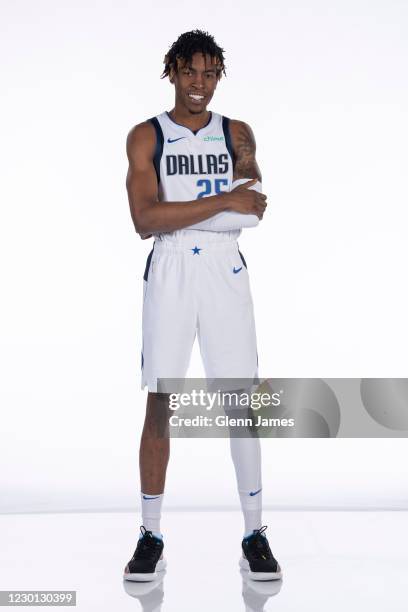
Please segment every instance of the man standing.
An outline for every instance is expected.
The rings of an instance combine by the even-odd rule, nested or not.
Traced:
[[[142,388],[148,386],[146,415],[140,448],[142,526],[136,550],[124,573],[125,580],[152,581],[165,566],[160,520],[169,452],[169,437],[161,434],[168,411],[168,396],[157,389],[158,378],[185,378],[196,333],[207,378],[257,378],[258,362],[253,307],[246,262],[236,243],[242,228],[257,225],[266,208],[266,196],[261,193],[261,174],[255,158],[255,140],[249,125],[206,110],[225,69],[223,50],[208,33],[196,29],[181,35],[166,53],[164,74],[175,87],[175,108],[135,126],[128,135],[127,152],[129,163],[127,187],[132,218],[137,231],[143,239],[155,235],[154,246],[147,259],[144,277],[142,368]],[[245,525],[240,566],[248,570],[251,578],[259,580],[279,579],[281,570],[271,551],[261,523],[262,499],[260,442],[257,437],[240,438],[231,437],[230,442]]]

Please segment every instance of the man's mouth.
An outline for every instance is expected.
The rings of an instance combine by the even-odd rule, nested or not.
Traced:
[[[188,97],[196,102],[200,102],[203,101],[205,96],[201,94],[189,93],[188,92]]]

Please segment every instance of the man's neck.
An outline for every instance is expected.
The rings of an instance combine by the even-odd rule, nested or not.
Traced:
[[[186,110],[178,108],[176,106],[168,113],[173,121],[188,128],[193,131],[197,131],[204,127],[208,122],[210,118],[211,112],[205,109],[202,113],[193,114]]]

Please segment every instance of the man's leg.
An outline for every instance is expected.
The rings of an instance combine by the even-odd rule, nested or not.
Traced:
[[[165,483],[166,471],[169,458],[169,435],[168,422],[169,400],[168,394],[148,392],[145,421],[141,439],[139,457],[141,483],[142,521],[138,543],[132,558],[127,565],[124,572],[124,578],[131,581],[142,582],[151,581],[157,578],[157,572],[166,568],[166,562],[163,556],[164,543],[160,528],[161,509]]]
[[[164,543],[160,528],[161,508],[163,499],[167,466],[169,458],[169,393],[159,393],[158,381],[163,378],[184,379],[188,367],[195,336],[197,315],[192,294],[194,267],[190,264],[192,253],[190,249],[176,244],[167,245],[155,242],[154,248],[148,258],[144,277],[141,366],[142,372],[142,388],[148,387],[145,421],[140,443],[139,459],[141,486],[142,521],[141,532],[135,553],[125,569],[125,579],[135,581],[149,581],[157,578],[157,572],[163,570],[166,564],[163,554]]]
[[[234,379],[245,379],[253,382],[258,376],[258,365],[255,324],[253,306],[246,263],[236,244],[223,251],[208,253],[199,304],[198,335],[202,357],[207,379],[211,379],[213,384],[217,384],[217,379],[227,379],[227,384],[232,387]],[[265,533],[266,526],[261,526],[262,499],[261,494],[261,455],[259,437],[250,436],[241,438],[230,436],[231,453],[234,464],[239,492],[245,523],[245,536],[242,541],[243,556],[240,560],[240,565],[243,569],[250,570],[249,577],[256,580],[273,580],[281,577],[281,570],[270,549]]]
[[[243,432],[243,437],[237,436],[235,431],[230,431],[230,449],[235,471],[239,496],[244,522],[244,537],[249,536],[253,531],[261,528],[262,524],[262,477],[261,454],[261,447],[259,438],[255,431],[252,437],[250,431]],[[241,410],[239,416],[244,417],[249,416],[245,411]]]
[[[138,544],[133,556],[127,565],[124,572],[124,578],[131,581],[142,582],[154,580],[157,576],[157,571],[162,571],[166,566],[166,562],[163,556],[164,543],[160,528],[161,509],[165,484],[166,473],[169,457],[169,436],[168,421],[169,399],[168,394],[148,392],[145,421],[140,444],[139,458],[141,485],[142,521]]]
[[[146,414],[140,445],[139,457],[141,488],[142,523],[147,530],[151,531],[156,535],[160,535],[160,526],[161,510],[164,492],[166,473],[170,451],[169,428],[169,398],[168,394],[149,392],[147,397]]]
[[[258,366],[256,333],[252,299],[247,269],[240,255],[237,244],[233,243],[225,252],[208,253],[205,278],[202,283],[203,289],[200,295],[198,338],[207,380],[225,379],[222,384],[227,390],[226,385],[231,384],[232,390],[235,379],[245,379],[248,385],[257,375]],[[245,535],[261,527],[262,498],[261,493],[261,455],[260,442],[255,432],[248,432],[246,437],[236,437],[231,431],[230,440],[231,453],[234,465],[245,526]],[[237,417],[248,416],[238,403],[232,416]],[[247,433],[241,431],[241,436]]]

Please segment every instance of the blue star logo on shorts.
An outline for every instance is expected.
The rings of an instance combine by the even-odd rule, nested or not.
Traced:
[[[199,251],[203,249],[197,247],[196,245],[193,249],[191,249],[193,252],[193,254],[199,254]]]

